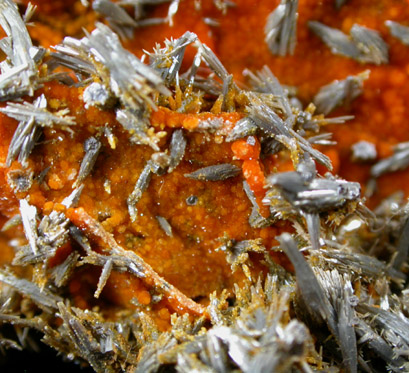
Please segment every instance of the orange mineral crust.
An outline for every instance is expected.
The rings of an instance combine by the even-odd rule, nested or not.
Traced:
[[[279,1],[253,1],[244,0],[235,2],[238,6],[228,9],[228,16],[224,16],[208,9],[204,6],[203,13],[195,13],[192,2],[182,9],[175,17],[175,28],[159,27],[161,36],[166,37],[178,37],[190,27],[184,28],[185,20],[191,21],[195,14],[199,15],[197,24],[203,23],[203,17],[214,17],[221,24],[217,27],[212,27],[204,33],[198,33],[199,37],[210,37],[215,51],[227,69],[237,79],[242,80],[243,69],[255,70],[267,65],[282,83],[297,87],[299,97],[308,104],[321,87],[335,80],[359,73],[369,68],[371,72],[369,78],[365,81],[363,94],[352,103],[348,110],[338,110],[333,114],[340,115],[347,113],[356,117],[343,126],[334,126],[330,129],[334,134],[333,138],[337,141],[336,156],[341,159],[339,174],[349,180],[354,180],[364,183],[368,177],[368,166],[354,164],[351,160],[350,146],[361,140],[375,143],[380,158],[390,155],[392,146],[398,142],[408,141],[409,125],[405,119],[409,115],[407,106],[408,92],[403,88],[409,84],[409,49],[389,33],[384,23],[388,20],[403,22],[409,18],[408,2],[401,0],[372,1],[350,0],[339,10],[335,9],[333,1],[300,0],[297,27],[297,46],[293,56],[280,57],[272,55],[264,41],[264,28],[267,15],[278,6]],[[378,66],[363,64],[345,57],[332,54],[319,38],[312,33],[307,24],[311,20],[318,21],[347,33],[355,23],[377,30],[388,44],[390,60],[387,65]],[[375,198],[376,202],[396,189],[405,190],[409,194],[407,172],[380,178],[379,193]],[[152,28],[147,28],[134,43],[146,50],[155,42]]]
[[[152,127],[165,132],[160,141],[161,147],[169,144],[172,128],[187,129],[187,151],[184,161],[170,174],[158,177],[154,175],[147,191],[138,203],[138,219],[130,222],[126,201],[152,152],[148,147],[132,145],[117,123],[113,112],[92,107],[86,109],[81,98],[83,90],[64,86],[57,83],[48,83],[37,94],[44,93],[54,110],[65,108],[75,115],[76,127],[74,135],[58,129],[45,130],[41,141],[29,163],[35,175],[47,168],[47,173],[40,184],[36,179],[27,194],[31,204],[47,214],[70,193],[84,155],[83,144],[89,136],[98,136],[104,144],[92,174],[85,181],[79,205],[102,224],[122,246],[139,254],[159,273],[189,297],[205,297],[212,291],[231,287],[241,275],[232,275],[223,253],[215,251],[224,235],[237,241],[261,237],[267,246],[272,244],[277,228],[252,229],[247,222],[251,206],[242,188],[243,177],[248,182],[260,203],[264,192],[264,167],[285,170],[286,166],[270,158],[259,160],[259,150],[250,150],[244,139],[231,144],[223,142],[223,137],[209,137],[195,131],[200,121],[219,118],[227,129],[231,128],[244,113],[185,114],[162,107],[151,111]],[[408,81],[407,65],[409,48],[402,48],[400,42],[388,35],[383,24],[386,19],[401,20],[409,16],[409,11],[403,2],[350,1],[339,11],[330,3],[300,0],[296,51],[293,56],[281,57],[273,56],[263,41],[264,16],[276,8],[278,2],[238,1],[226,16],[205,1],[199,11],[187,0],[174,17],[174,26],[160,25],[136,29],[134,38],[125,42],[126,47],[140,56],[142,49],[150,50],[156,41],[169,37],[179,37],[187,30],[194,31],[200,39],[214,49],[227,70],[241,81],[243,69],[256,70],[267,64],[282,83],[297,86],[298,96],[308,103],[322,85],[371,68],[370,78],[365,82],[362,96],[356,99],[347,110],[337,110],[336,115],[352,114],[355,118],[346,124],[331,127],[337,144],[336,148],[325,148],[324,153],[329,155],[337,173],[348,179],[366,182],[369,166],[352,163],[350,146],[361,139],[375,143],[380,157],[388,156],[393,143],[407,140],[405,93],[402,89]],[[345,57],[333,55],[309,29],[306,23],[311,18],[347,32],[354,22],[379,30],[390,46],[390,64],[383,66],[366,66]],[[198,168],[230,161],[234,164],[243,168],[243,175],[223,182],[190,181],[184,175]],[[6,182],[8,172],[20,169],[15,161],[10,168],[1,168],[2,187],[1,212],[9,218],[17,212],[18,204],[13,192]],[[408,191],[407,173],[381,178],[375,201],[397,189]],[[48,16],[52,5],[61,12],[61,19],[70,16],[58,2],[39,2],[39,27],[53,27],[57,19]],[[1,156],[4,162],[16,123],[2,115]],[[168,237],[157,220],[157,215],[168,220],[173,229],[173,237]],[[46,34],[43,39],[34,26],[31,33],[40,44],[49,45]],[[105,125],[113,129],[115,148],[103,133]],[[167,7],[163,5],[152,10],[151,17],[163,15]],[[193,51],[188,49],[183,64],[188,66],[193,58]],[[206,25],[204,17],[213,17],[218,26]],[[188,204],[188,198],[195,198],[194,207]],[[78,12],[87,13],[77,2]],[[19,192],[16,196],[23,198],[25,193]],[[85,15],[83,26],[88,26]]]
[[[224,235],[236,240],[251,239],[261,236],[266,244],[270,245],[276,232],[275,227],[265,230],[251,229],[247,221],[251,208],[242,188],[243,177],[248,181],[256,194],[264,191],[264,165],[258,161],[259,151],[240,150],[239,142],[231,144],[193,132],[199,123],[217,114],[182,114],[163,108],[153,110],[151,116],[152,126],[165,131],[160,145],[168,145],[172,128],[181,127],[187,130],[187,151],[185,159],[173,173],[159,177],[153,176],[150,186],[138,204],[138,219],[131,223],[127,210],[126,201],[152,151],[147,147],[130,144],[126,135],[119,129],[112,112],[93,108],[84,109],[81,89],[69,88],[56,83],[47,83],[42,90],[54,109],[68,108],[75,116],[76,126],[75,135],[53,129],[44,131],[43,139],[30,160],[30,166],[36,175],[47,168],[47,173],[41,184],[36,179],[28,193],[31,203],[45,212],[65,197],[71,190],[84,154],[83,143],[89,136],[99,136],[103,144],[103,149],[97,160],[93,174],[86,180],[79,204],[112,233],[120,244],[142,256],[157,271],[189,297],[204,297],[212,291],[230,287],[238,279],[231,275],[223,254],[214,251],[221,243],[217,240]],[[407,140],[405,93],[402,89],[408,81],[407,64],[409,52],[387,33],[383,24],[386,19],[401,20],[409,16],[408,8],[400,1],[377,2],[351,1],[337,12],[331,2],[318,6],[316,2],[300,0],[296,53],[292,56],[278,57],[272,55],[264,42],[263,23],[265,16],[277,6],[276,2],[264,2],[238,1],[226,16],[204,2],[201,10],[195,10],[192,2],[187,1],[174,17],[174,27],[161,25],[137,29],[134,39],[125,42],[129,49],[138,53],[143,49],[151,50],[153,42],[171,36],[177,37],[187,30],[195,31],[200,39],[214,49],[229,72],[239,79],[244,68],[255,70],[267,64],[282,83],[296,85],[299,97],[308,102],[321,86],[336,79],[361,72],[366,66],[347,58],[333,55],[307,27],[306,22],[313,19],[346,31],[356,22],[379,30],[390,45],[390,63],[386,66],[370,66],[371,74],[365,85],[363,95],[354,101],[347,112],[356,116],[348,124],[331,128],[338,143],[336,150],[326,149],[333,161],[339,159],[340,166],[335,169],[344,177],[362,182],[366,181],[368,167],[354,164],[350,160],[350,145],[360,140],[369,140],[375,144],[381,157],[388,155],[390,146],[396,142]],[[192,181],[183,176],[195,169],[217,163],[230,162],[234,156],[237,160],[232,162],[243,168],[243,175],[224,182]],[[18,168],[16,161],[10,169],[2,168],[2,192],[1,208],[4,215],[10,217],[17,212],[17,201],[6,181],[7,173]],[[397,188],[407,190],[406,173],[398,176],[390,175],[380,182],[380,191],[375,198],[380,198]],[[2,115],[1,156],[4,161],[16,123]],[[51,3],[39,2],[40,26],[42,17],[52,25],[54,21],[49,16]],[[228,126],[232,127],[243,114],[222,113],[217,116]],[[168,237],[158,223],[157,216],[165,217],[173,228],[173,237]],[[112,128],[117,149],[112,148],[102,131],[107,124]],[[213,16],[220,25],[212,27],[204,24],[204,16]],[[152,17],[161,14],[167,7],[153,9]],[[183,63],[188,65],[193,56],[188,52]],[[196,196],[196,204],[190,207],[186,201]],[[59,12],[64,12],[64,7],[57,7]],[[45,35],[43,45],[49,45]],[[34,37],[42,44],[40,35]]]
[[[408,130],[405,119],[408,115],[405,103],[408,99],[405,87],[408,83],[408,72],[409,48],[403,46],[399,40],[390,35],[384,23],[388,20],[403,22],[409,18],[409,10],[407,2],[402,0],[382,1],[348,0],[338,11],[332,1],[300,0],[298,8],[297,37],[297,47],[293,55],[282,57],[272,55],[264,41],[264,28],[267,15],[277,7],[279,1],[257,1],[237,0],[234,7],[229,8],[226,15],[215,8],[210,1],[201,1],[201,10],[196,9],[193,1],[185,1],[174,17],[173,26],[163,25],[144,27],[135,31],[135,38],[124,42],[126,46],[139,56],[143,50],[150,51],[159,40],[172,37],[179,37],[187,30],[195,32],[201,40],[214,50],[228,71],[234,75],[235,79],[244,80],[242,74],[244,69],[255,70],[267,65],[282,83],[297,87],[299,97],[308,104],[321,87],[333,81],[370,69],[370,75],[364,84],[365,88],[362,95],[354,101],[346,111],[340,109],[334,114],[341,115],[347,112],[355,117],[345,126],[335,126],[330,128],[337,142],[336,155],[341,160],[339,174],[349,180],[354,180],[364,183],[368,177],[368,166],[351,163],[350,145],[362,140],[375,143],[380,158],[390,155],[392,146],[398,142],[408,140]],[[309,29],[307,23],[311,20],[318,21],[347,33],[355,23],[378,31],[389,46],[389,64],[377,66],[359,63],[351,59],[336,55]],[[380,178],[378,195],[373,199],[377,202],[395,189],[408,190],[406,174],[398,174]],[[168,7],[166,3],[151,10],[150,17],[166,16]],[[188,67],[193,56],[193,51],[188,49],[183,63]],[[217,26],[207,22],[208,17],[217,21]],[[53,19],[45,17],[51,24]],[[84,18],[84,25],[88,25]]]
[[[395,36],[390,24],[409,25],[409,2],[401,0],[326,0],[140,1],[33,1],[38,7],[29,24],[18,15],[29,9],[28,1],[20,1],[17,9],[10,0],[5,0],[0,9],[12,21],[0,20],[7,38],[3,43],[0,88],[0,292],[13,288],[26,303],[11,302],[5,320],[39,320],[35,325],[50,346],[91,366],[97,371],[132,371],[154,356],[150,372],[162,364],[184,364],[199,372],[212,357],[195,355],[199,345],[208,352],[230,347],[228,370],[289,372],[295,361],[297,369],[327,369],[336,359],[345,371],[355,371],[359,355],[363,369],[372,370],[364,361],[373,357],[347,348],[356,336],[378,341],[366,328],[386,306],[392,304],[390,281],[402,292],[407,273],[403,228],[409,221],[398,209],[409,194],[409,89],[409,26],[406,39]],[[273,336],[289,351],[303,351],[288,363],[244,366],[246,358],[234,356],[233,337],[254,338],[250,344],[263,351],[265,330],[253,333],[251,328],[265,317],[263,311],[283,324]],[[313,324],[311,331],[326,326],[333,337],[314,339],[325,346],[325,359],[314,351],[308,328],[301,323],[289,335],[303,334],[302,347],[280,339],[289,319]],[[340,305],[347,304],[350,320],[342,330]],[[395,351],[384,363],[394,367],[402,365]],[[327,341],[338,343],[342,359],[332,353]],[[181,354],[172,347],[192,342],[188,349]],[[112,335],[102,331],[108,323],[114,325]],[[170,346],[157,354],[156,343]],[[204,330],[220,326],[209,338]],[[105,348],[103,362],[94,352]],[[56,335],[51,333],[52,325],[62,326]],[[409,314],[407,303],[402,305],[402,314]],[[248,355],[250,361],[257,354],[254,349]],[[342,287],[334,296],[330,288]],[[392,203],[384,199],[396,193]]]
[[[138,216],[136,221],[131,222],[128,212],[127,199],[152,152],[149,147],[130,144],[127,135],[120,130],[111,112],[94,108],[86,109],[80,99],[82,91],[55,83],[45,85],[42,91],[56,109],[65,108],[76,115],[76,127],[74,135],[58,129],[44,131],[43,138],[32,157],[31,168],[36,174],[47,168],[47,173],[40,184],[36,179],[27,194],[19,192],[19,198],[28,197],[31,203],[46,215],[57,210],[62,201],[71,191],[79,171],[81,161],[84,155],[83,143],[89,136],[100,136],[104,150],[99,154],[93,174],[84,183],[84,188],[78,204],[102,224],[105,229],[113,234],[119,244],[143,257],[157,272],[189,297],[196,298],[205,297],[213,291],[229,288],[243,276],[239,273],[232,275],[224,253],[214,251],[221,245],[220,238],[226,236],[237,241],[261,237],[269,244],[277,234],[275,228],[253,229],[248,224],[250,204],[243,190],[241,176],[219,182],[191,181],[183,175],[199,168],[225,162],[232,162],[233,154],[230,143],[220,143],[204,134],[187,132],[187,151],[184,160],[172,173],[158,177],[154,175],[148,188],[137,205]],[[221,120],[226,128],[231,128],[241,116],[237,113],[207,114],[177,114],[162,107],[152,113],[152,125],[166,130],[160,142],[164,147],[169,141],[171,128],[178,127],[194,130],[198,123],[216,118]],[[6,181],[8,172],[23,170],[15,161],[10,169],[4,169],[3,185],[5,189],[2,210],[6,216],[11,217],[18,212],[18,203]],[[116,146],[113,150],[102,130],[108,124],[112,128]],[[165,218],[172,227],[172,237],[168,236],[158,222],[157,216]],[[121,296],[130,301],[126,285],[121,293],[117,293],[114,301],[124,305]],[[6,132],[2,139],[6,153],[11,139],[11,132]],[[14,120],[2,128],[15,128]],[[64,255],[59,262],[70,253],[57,251],[57,255]],[[234,163],[241,167],[242,162],[234,159]],[[135,291],[131,286],[129,295]]]

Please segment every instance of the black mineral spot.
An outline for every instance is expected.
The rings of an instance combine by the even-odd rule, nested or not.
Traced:
[[[192,196],[189,196],[186,200],[187,205],[192,206],[196,205],[198,201],[198,197],[194,195],[190,195]]]

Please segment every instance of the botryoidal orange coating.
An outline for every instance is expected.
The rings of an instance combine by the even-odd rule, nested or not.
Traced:
[[[138,219],[133,224],[129,218],[126,201],[151,153],[150,148],[130,144],[111,112],[91,108],[86,110],[80,98],[81,90],[47,82],[42,91],[55,109],[68,107],[75,114],[77,123],[74,137],[59,129],[44,130],[44,137],[30,159],[30,168],[37,174],[50,165],[49,170],[42,185],[35,181],[29,192],[30,203],[47,214],[70,193],[84,153],[83,142],[90,136],[100,135],[103,147],[91,176],[87,178],[79,204],[111,233],[122,246],[139,254],[161,275],[188,296],[199,300],[213,291],[230,287],[242,277],[241,273],[232,274],[224,253],[215,251],[224,235],[239,240],[261,237],[267,246],[271,246],[278,228],[252,229],[247,222],[251,206],[243,190],[241,177],[221,182],[207,183],[187,179],[184,174],[215,163],[232,162],[231,144],[209,140],[203,134],[188,132],[188,145],[185,160],[170,174],[160,177],[153,176],[150,186],[138,204]],[[353,102],[348,111],[338,110],[333,115],[353,114],[356,118],[346,124],[330,127],[338,146],[324,150],[333,161],[339,174],[349,180],[364,182],[368,179],[369,166],[351,162],[350,146],[357,141],[366,140],[375,143],[380,158],[390,155],[392,144],[409,140],[408,102],[409,64],[409,49],[388,33],[384,25],[385,20],[403,21],[409,19],[409,6],[406,1],[390,0],[350,0],[338,12],[333,6],[333,1],[299,0],[298,43],[293,56],[273,57],[264,42],[264,28],[266,17],[277,6],[278,1],[235,0],[237,7],[229,9],[226,16],[215,10],[208,1],[202,1],[202,9],[196,12],[192,1],[184,1],[174,19],[174,26],[163,25],[137,29],[135,38],[124,44],[140,57],[143,49],[150,51],[155,43],[171,36],[178,37],[188,30],[197,33],[200,39],[214,50],[228,70],[240,81],[244,81],[242,74],[244,68],[255,70],[267,64],[282,83],[297,86],[300,99],[308,103],[321,86],[370,68],[371,75],[364,85],[363,94]],[[381,66],[367,66],[343,57],[333,55],[308,29],[306,22],[313,19],[348,32],[353,23],[358,23],[378,30],[390,47],[390,64]],[[136,298],[139,305],[147,304],[149,293],[139,280],[126,275],[112,274],[102,295],[105,300],[121,307],[132,307],[131,299]],[[79,307],[93,306],[93,295],[100,269],[80,272],[70,285],[73,299]],[[193,130],[198,116],[177,114],[163,108],[152,114],[152,123],[167,131],[161,146],[169,141],[169,127],[184,127]],[[398,188],[409,194],[409,172],[402,171],[379,178],[379,192],[373,198],[373,204]],[[0,212],[7,218],[17,213],[17,200],[6,182],[8,169],[0,168]],[[11,138],[17,123],[0,113],[0,163],[4,163]],[[101,132],[108,122],[118,140],[117,149],[111,149]],[[170,239],[159,226],[156,216],[166,217],[175,231]],[[33,30],[35,40],[45,46],[57,42],[58,34],[52,38]],[[166,15],[167,4],[152,10],[152,17]],[[168,318],[167,305],[159,305],[157,311],[164,321]],[[289,163],[273,159],[269,161],[277,167],[284,171]],[[204,17],[212,17],[220,23],[217,28],[204,23]],[[191,196],[199,197],[196,206],[187,206],[186,199]],[[52,2],[38,2],[45,12],[51,12]],[[188,49],[185,58],[187,67],[193,58],[193,50]],[[54,23],[43,15],[45,29]],[[222,113],[233,120],[239,120],[239,115]],[[19,164],[15,161],[10,169],[19,169]],[[83,22],[95,19],[84,15]],[[110,185],[110,193],[104,186],[107,180]],[[67,13],[61,13],[61,19],[68,18]],[[233,160],[240,167],[243,161]]]
[[[188,144],[185,159],[172,173],[159,177],[153,175],[149,188],[138,203],[138,218],[134,223],[130,222],[126,201],[152,152],[149,147],[131,144],[116,122],[112,113],[93,108],[85,110],[79,97],[82,93],[76,88],[69,88],[57,83],[48,83],[42,91],[56,109],[67,108],[76,115],[76,127],[72,138],[66,131],[57,129],[45,130],[42,145],[38,145],[30,161],[30,166],[36,175],[46,167],[50,167],[42,185],[35,181],[28,194],[30,202],[45,214],[60,208],[62,199],[71,193],[84,153],[83,144],[86,138],[99,135],[103,145],[92,174],[85,181],[85,186],[78,204],[102,224],[107,231],[113,233],[118,243],[127,249],[135,251],[162,276],[189,297],[200,299],[214,291],[229,288],[244,276],[239,273],[232,275],[224,253],[214,251],[221,245],[220,238],[226,235],[237,240],[260,237],[259,230],[252,230],[247,222],[251,204],[243,191],[241,178],[209,183],[187,179],[184,175],[198,168],[222,162],[231,162],[233,157],[229,142],[216,143],[203,134],[187,131]],[[119,281],[109,279],[101,297],[123,307],[133,307],[129,300],[136,298],[142,304],[147,301],[147,290],[139,280],[128,276],[126,282],[133,285],[122,287],[120,291],[111,290]],[[78,281],[96,286],[99,270],[80,271],[70,286],[76,304],[84,308],[94,305],[92,286],[77,286]],[[187,117],[160,108],[152,117],[152,125],[157,126],[171,122],[173,126],[182,126]],[[17,213],[18,205],[11,189],[3,179],[1,185],[4,190],[0,207],[3,214],[10,217]],[[3,117],[3,135],[1,139],[1,161],[5,162],[8,145],[17,122]],[[116,149],[111,149],[107,139],[101,134],[106,123],[110,124],[117,141]],[[167,237],[155,216],[166,217],[173,229],[173,237]],[[242,116],[236,113],[224,113],[219,116],[230,126]],[[268,242],[277,234],[275,228],[263,229],[262,237]],[[197,196],[196,206],[188,206],[186,200],[191,196]],[[65,249],[56,253],[62,256],[56,263],[61,262],[69,253]],[[195,118],[206,119],[217,115],[209,114],[198,114]],[[163,146],[171,139],[168,135],[161,139]],[[11,169],[21,168],[18,162],[13,162]],[[110,185],[109,193],[103,185],[108,181]],[[1,169],[5,178],[9,169]],[[115,278],[122,278],[118,273]],[[233,161],[239,165],[241,161]]]
[[[242,71],[246,68],[255,71],[267,65],[282,84],[287,84],[297,87],[297,96],[303,100],[304,104],[308,104],[321,87],[337,79],[344,79],[350,75],[355,75],[367,69],[371,70],[369,78],[364,84],[363,94],[352,102],[351,107],[334,111],[331,116],[348,114],[356,117],[343,125],[334,125],[328,128],[337,144],[334,150],[326,148],[332,159],[339,163],[338,174],[348,180],[361,182],[363,186],[368,178],[370,165],[357,164],[351,161],[351,145],[361,140],[365,140],[375,144],[380,159],[392,154],[391,147],[396,143],[409,140],[408,104],[409,92],[406,88],[409,83],[409,48],[391,35],[385,24],[386,19],[406,24],[409,17],[409,4],[407,0],[349,0],[337,11],[333,1],[299,0],[299,15],[297,23],[297,45],[293,56],[278,57],[271,54],[264,40],[264,28],[267,17],[278,5],[280,1],[252,0],[236,0],[237,6],[230,8],[225,16],[211,8],[208,1],[203,1],[202,12],[195,12],[193,2],[186,1],[174,18],[175,27],[162,26],[143,29],[131,47],[134,51],[140,48],[149,50],[159,38],[172,37],[179,37],[194,23],[193,31],[207,44],[210,37],[210,44],[228,71],[239,81],[245,81]],[[389,63],[385,65],[362,64],[351,59],[335,55],[309,29],[306,23],[311,19],[341,30],[347,34],[354,23],[379,31],[382,37],[389,46]],[[378,192],[368,203],[373,206],[399,188],[409,195],[409,173],[403,171],[380,177],[378,184]],[[219,27],[210,27],[204,24],[204,17],[211,17],[219,22]],[[163,9],[155,9],[155,15],[165,14],[167,9],[164,5]]]

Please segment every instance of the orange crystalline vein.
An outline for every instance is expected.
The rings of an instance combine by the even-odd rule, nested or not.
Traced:
[[[160,276],[138,255],[129,251],[124,250],[115,240],[112,235],[106,232],[103,227],[82,208],[76,209],[71,209],[67,211],[67,216],[73,224],[90,235],[100,240],[102,245],[106,247],[111,253],[115,253],[130,259],[137,267],[139,267],[146,276],[140,279],[146,284],[151,287],[153,286],[165,294],[172,308],[180,312],[185,311],[197,315],[204,315],[204,307],[198,304],[187,297],[176,288]],[[145,299],[141,301],[145,304]]]
[[[235,157],[243,161],[242,165],[243,175],[252,190],[259,199],[265,194],[265,176],[262,164],[259,159],[261,146],[259,140],[255,137],[251,136],[246,139],[235,140],[231,147]]]
[[[156,110],[153,110],[150,119],[152,126],[162,128],[166,127],[173,128],[184,128],[187,130],[194,130],[203,122],[216,119],[221,119],[224,123],[225,130],[228,130],[232,128],[236,122],[244,116],[242,113],[235,112],[229,113],[214,114],[206,112],[195,114],[189,114],[176,112],[164,107],[160,107]]]

